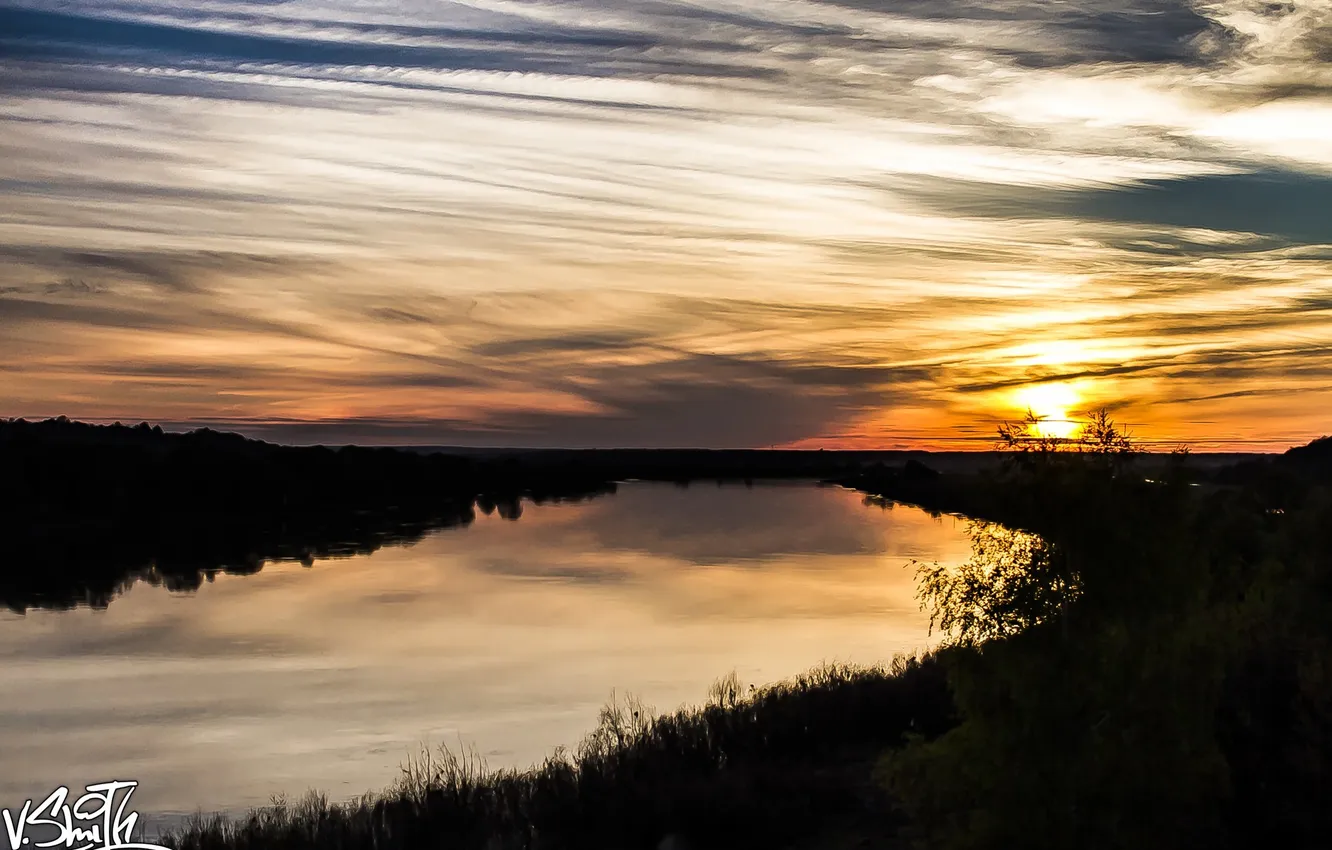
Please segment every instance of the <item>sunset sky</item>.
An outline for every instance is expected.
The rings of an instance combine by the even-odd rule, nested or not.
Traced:
[[[1172,2],[1167,0],[466,0],[0,0],[0,414],[218,426],[277,441],[499,445],[903,447],[988,448],[997,421],[1036,412],[1068,419],[1106,403],[1146,441],[1211,448],[1280,449],[1332,431],[1332,2]]]

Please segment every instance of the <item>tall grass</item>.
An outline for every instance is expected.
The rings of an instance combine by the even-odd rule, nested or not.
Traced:
[[[283,800],[238,819],[200,815],[162,842],[180,850],[251,850],[444,848],[490,850],[569,848],[781,847],[828,830],[829,825],[875,821],[877,830],[891,829],[892,815],[871,779],[874,762],[884,749],[902,745],[907,735],[937,736],[953,724],[952,703],[944,671],[934,656],[867,668],[828,664],[785,682],[758,688],[744,686],[734,674],[714,684],[706,704],[658,716],[634,700],[615,700],[602,709],[597,727],[572,751],[559,751],[532,769],[490,771],[473,752],[427,751],[407,763],[397,784],[386,791],[343,804],[314,793],[294,804]]]

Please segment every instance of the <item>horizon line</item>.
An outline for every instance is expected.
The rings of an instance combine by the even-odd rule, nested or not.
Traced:
[[[355,420],[240,419],[222,420],[150,420],[133,417],[78,417],[58,416],[5,416],[4,421],[24,421],[32,423],[64,419],[69,422],[104,426],[119,425],[132,428],[144,423],[159,426],[167,433],[187,433],[205,429],[284,446],[301,447],[323,446],[333,448],[344,446],[414,450],[428,449],[501,452],[562,451],[718,451],[892,453],[959,453],[970,454],[1003,453],[995,436],[961,435],[950,437],[903,435],[895,439],[909,444],[867,446],[850,444],[831,438],[823,445],[809,445],[818,438],[806,438],[787,444],[754,445],[673,445],[617,444],[593,445],[453,442],[367,437],[359,434],[344,442],[303,439],[282,439],[273,434],[258,436],[245,433],[244,429],[354,428],[358,422],[373,426],[373,421]],[[1144,453],[1162,453],[1182,448],[1197,454],[1278,454],[1319,439],[1316,435],[1307,439],[1273,438],[1240,438],[1187,441],[1162,438],[1139,438],[1135,440]],[[408,420],[383,420],[382,424],[414,425]]]

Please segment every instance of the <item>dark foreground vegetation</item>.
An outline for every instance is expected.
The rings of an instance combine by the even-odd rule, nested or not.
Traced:
[[[1072,443],[1031,438],[1021,428],[1003,431],[1012,463],[963,487],[943,476],[910,482],[943,509],[957,496],[972,510],[1039,536],[978,525],[974,560],[957,571],[927,566],[921,571],[923,599],[954,642],[944,656],[960,723],[946,734],[885,755],[882,776],[921,846],[942,848],[1325,847],[1332,836],[1332,487],[1332,439],[1203,477],[1180,456],[1144,476],[1130,438],[1102,414]],[[902,494],[904,474],[882,482],[886,495]]]
[[[903,745],[908,736],[935,737],[952,723],[949,692],[942,666],[933,657],[876,669],[825,667],[783,684],[748,692],[733,676],[715,685],[707,706],[657,717],[632,701],[603,708],[599,727],[572,753],[560,753],[531,770],[489,773],[475,760],[442,751],[408,764],[400,784],[384,793],[339,806],[315,795],[295,805],[281,804],[236,820],[202,817],[163,842],[181,850],[248,850],[444,848],[502,850],[511,848],[822,847],[868,835],[893,835],[900,821],[873,776],[878,752]]]

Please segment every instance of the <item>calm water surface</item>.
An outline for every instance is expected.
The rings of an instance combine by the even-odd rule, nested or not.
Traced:
[[[424,743],[474,746],[492,766],[528,765],[560,745],[575,745],[613,691],[634,693],[661,710],[703,700],[709,683],[732,669],[751,684],[785,678],[826,660],[873,662],[928,646],[927,623],[916,605],[910,559],[958,563],[970,553],[964,522],[905,507],[867,507],[855,492],[802,485],[734,487],[628,484],[616,495],[579,505],[528,506],[519,522],[483,516],[470,528],[439,531],[417,544],[314,565],[270,564],[255,576],[222,576],[190,595],[139,583],[104,610],[0,614],[0,725],[0,806],[16,806],[59,785],[131,778],[142,782],[134,800],[144,814],[242,809],[314,787],[344,798],[392,783],[405,757]]]

